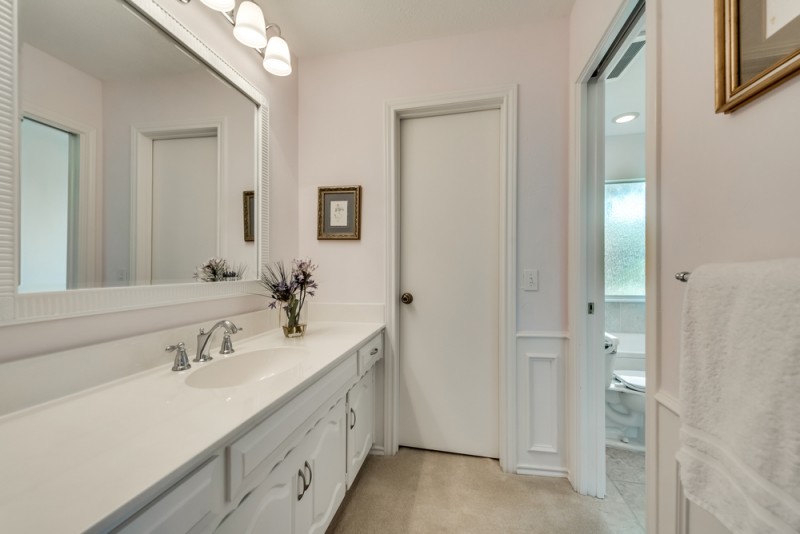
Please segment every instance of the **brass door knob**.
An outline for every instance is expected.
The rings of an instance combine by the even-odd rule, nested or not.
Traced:
[[[413,302],[413,295],[409,293],[403,293],[401,297],[401,302],[404,304],[409,304]]]

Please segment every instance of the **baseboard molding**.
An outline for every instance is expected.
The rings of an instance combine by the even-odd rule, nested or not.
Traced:
[[[386,456],[385,448],[382,446],[373,446],[370,451],[370,455],[382,456]]]
[[[539,466],[518,465],[515,470],[515,474],[525,475],[544,476],[548,477],[567,478],[569,474],[567,468]]]

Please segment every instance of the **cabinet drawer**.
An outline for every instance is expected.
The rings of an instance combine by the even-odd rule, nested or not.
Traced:
[[[215,505],[221,497],[221,482],[223,462],[219,456],[215,456],[178,483],[119,528],[118,532],[129,534],[137,533],[157,533],[170,534],[187,533],[210,516]]]
[[[383,345],[383,333],[379,333],[358,350],[358,370],[359,376],[364,375],[379,359],[383,357],[384,348]]]

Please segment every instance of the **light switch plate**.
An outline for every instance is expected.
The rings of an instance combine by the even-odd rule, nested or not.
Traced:
[[[523,277],[522,286],[523,290],[528,291],[538,291],[539,287],[539,279],[539,274],[537,269],[527,269],[523,271]]]

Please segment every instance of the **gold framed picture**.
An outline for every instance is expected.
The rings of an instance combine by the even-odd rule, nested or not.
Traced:
[[[716,96],[716,113],[729,113],[750,102],[800,72],[800,0],[715,0]]]
[[[347,186],[345,187],[318,187],[318,240],[360,240],[360,207],[361,186]]]
[[[254,201],[255,200],[254,191],[243,191],[243,217],[244,239],[245,242],[252,242],[255,240],[254,217],[255,208]]]

